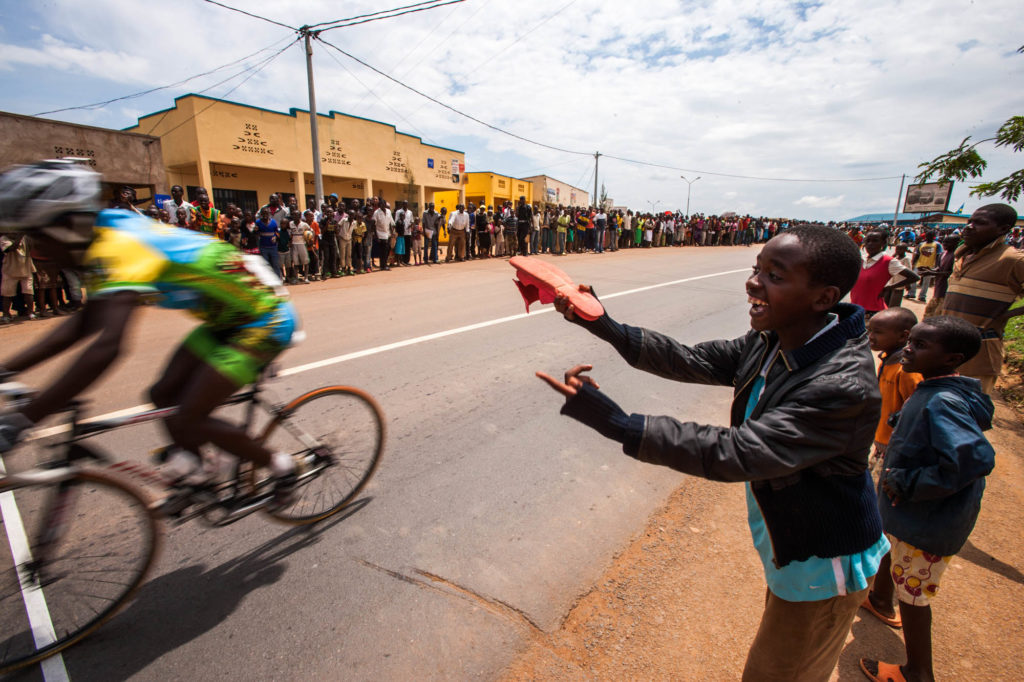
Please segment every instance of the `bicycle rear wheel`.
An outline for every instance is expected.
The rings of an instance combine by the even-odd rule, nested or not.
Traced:
[[[11,489],[0,488],[0,504],[6,541],[0,540],[0,671],[5,673],[51,656],[76,643],[104,623],[130,600],[152,566],[160,544],[157,520],[142,494],[132,486],[105,472],[82,471],[63,481],[32,484]],[[48,549],[43,539],[47,533],[56,533]],[[54,516],[64,519],[58,528],[51,527]]]
[[[312,391],[292,401],[268,424],[261,438],[265,446],[275,452],[282,451],[292,454],[298,465],[299,481],[293,504],[269,513],[275,518],[285,522],[299,524],[316,522],[339,511],[355,499],[377,469],[385,440],[385,421],[381,408],[371,396],[359,389],[342,386],[331,386]]]

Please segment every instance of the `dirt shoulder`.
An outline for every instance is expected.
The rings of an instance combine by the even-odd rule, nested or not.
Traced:
[[[650,519],[645,529],[609,566],[603,576],[575,605],[556,632],[542,633],[505,672],[503,680],[738,680],[761,615],[765,593],[764,577],[747,529],[743,486],[689,478]],[[987,434],[997,453],[997,466],[988,479],[979,522],[965,548],[952,562],[933,607],[934,665],[939,679],[1024,680],[1024,629],[1019,606],[1024,600],[1024,536],[1020,531],[1024,507],[1024,429],[1019,416],[1001,399],[996,400],[995,427]],[[833,680],[864,681],[857,663],[861,656],[903,662],[902,636],[861,611],[853,626]]]

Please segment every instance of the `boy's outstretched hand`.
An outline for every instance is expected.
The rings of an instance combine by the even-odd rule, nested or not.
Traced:
[[[596,389],[600,388],[596,381],[582,372],[592,371],[593,366],[588,364],[582,364],[567,370],[564,375],[564,383],[541,371],[535,372],[536,376],[544,381],[558,392],[564,395],[567,399],[575,396],[584,383],[589,384]],[[570,304],[567,309],[558,309],[566,315],[566,319],[570,319],[572,306]],[[563,297],[563,302],[567,304],[568,299]],[[555,305],[557,310],[558,304],[557,299]],[[585,285],[581,285],[581,291]]]
[[[553,304],[554,308],[564,316],[566,320],[572,321],[576,321],[575,307],[570,301],[568,297],[562,294],[556,294]],[[583,293],[593,294],[592,288],[588,285],[580,284],[577,289]]]

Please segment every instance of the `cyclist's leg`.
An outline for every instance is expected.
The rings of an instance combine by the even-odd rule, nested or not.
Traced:
[[[180,394],[178,413],[166,420],[167,427],[176,443],[191,451],[197,451],[200,446],[208,442],[241,459],[250,461],[260,466],[270,465],[271,452],[250,438],[244,427],[212,416],[211,413],[240,387],[235,380],[221,373],[218,369],[200,360]]]
[[[165,368],[161,377],[150,389],[150,399],[156,407],[163,408],[177,405],[185,387],[202,361],[186,344],[182,344],[174,354]]]

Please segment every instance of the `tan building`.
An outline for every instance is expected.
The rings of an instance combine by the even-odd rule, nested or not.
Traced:
[[[589,206],[589,192],[544,175],[523,178],[524,181],[530,182],[533,186],[533,195],[537,202],[572,207],[584,207]]]
[[[80,158],[84,164],[101,174],[103,186],[103,199],[110,199],[121,186],[128,185],[135,187],[141,206],[145,206],[156,192],[166,192],[166,182],[159,138],[150,136],[8,113],[0,111],[0,169],[13,165],[57,158]]]
[[[251,211],[266,202],[271,193],[296,196],[301,207],[306,205],[306,196],[315,196],[309,112],[293,108],[287,113],[191,94],[176,98],[172,108],[144,116],[129,131],[155,135],[161,139],[168,185],[181,184],[191,197],[195,186],[207,187],[215,204],[234,203]],[[418,137],[398,132],[394,126],[333,111],[317,117],[324,194],[336,193],[342,199],[363,199],[380,195],[389,202],[408,200],[418,213],[436,192],[459,190],[465,163],[464,152],[423,143]]]
[[[520,196],[525,196],[527,203],[534,204],[533,185],[528,181],[490,172],[473,172],[466,174],[465,197],[467,203],[472,203],[477,206],[481,205],[498,207],[506,201],[516,204]]]

